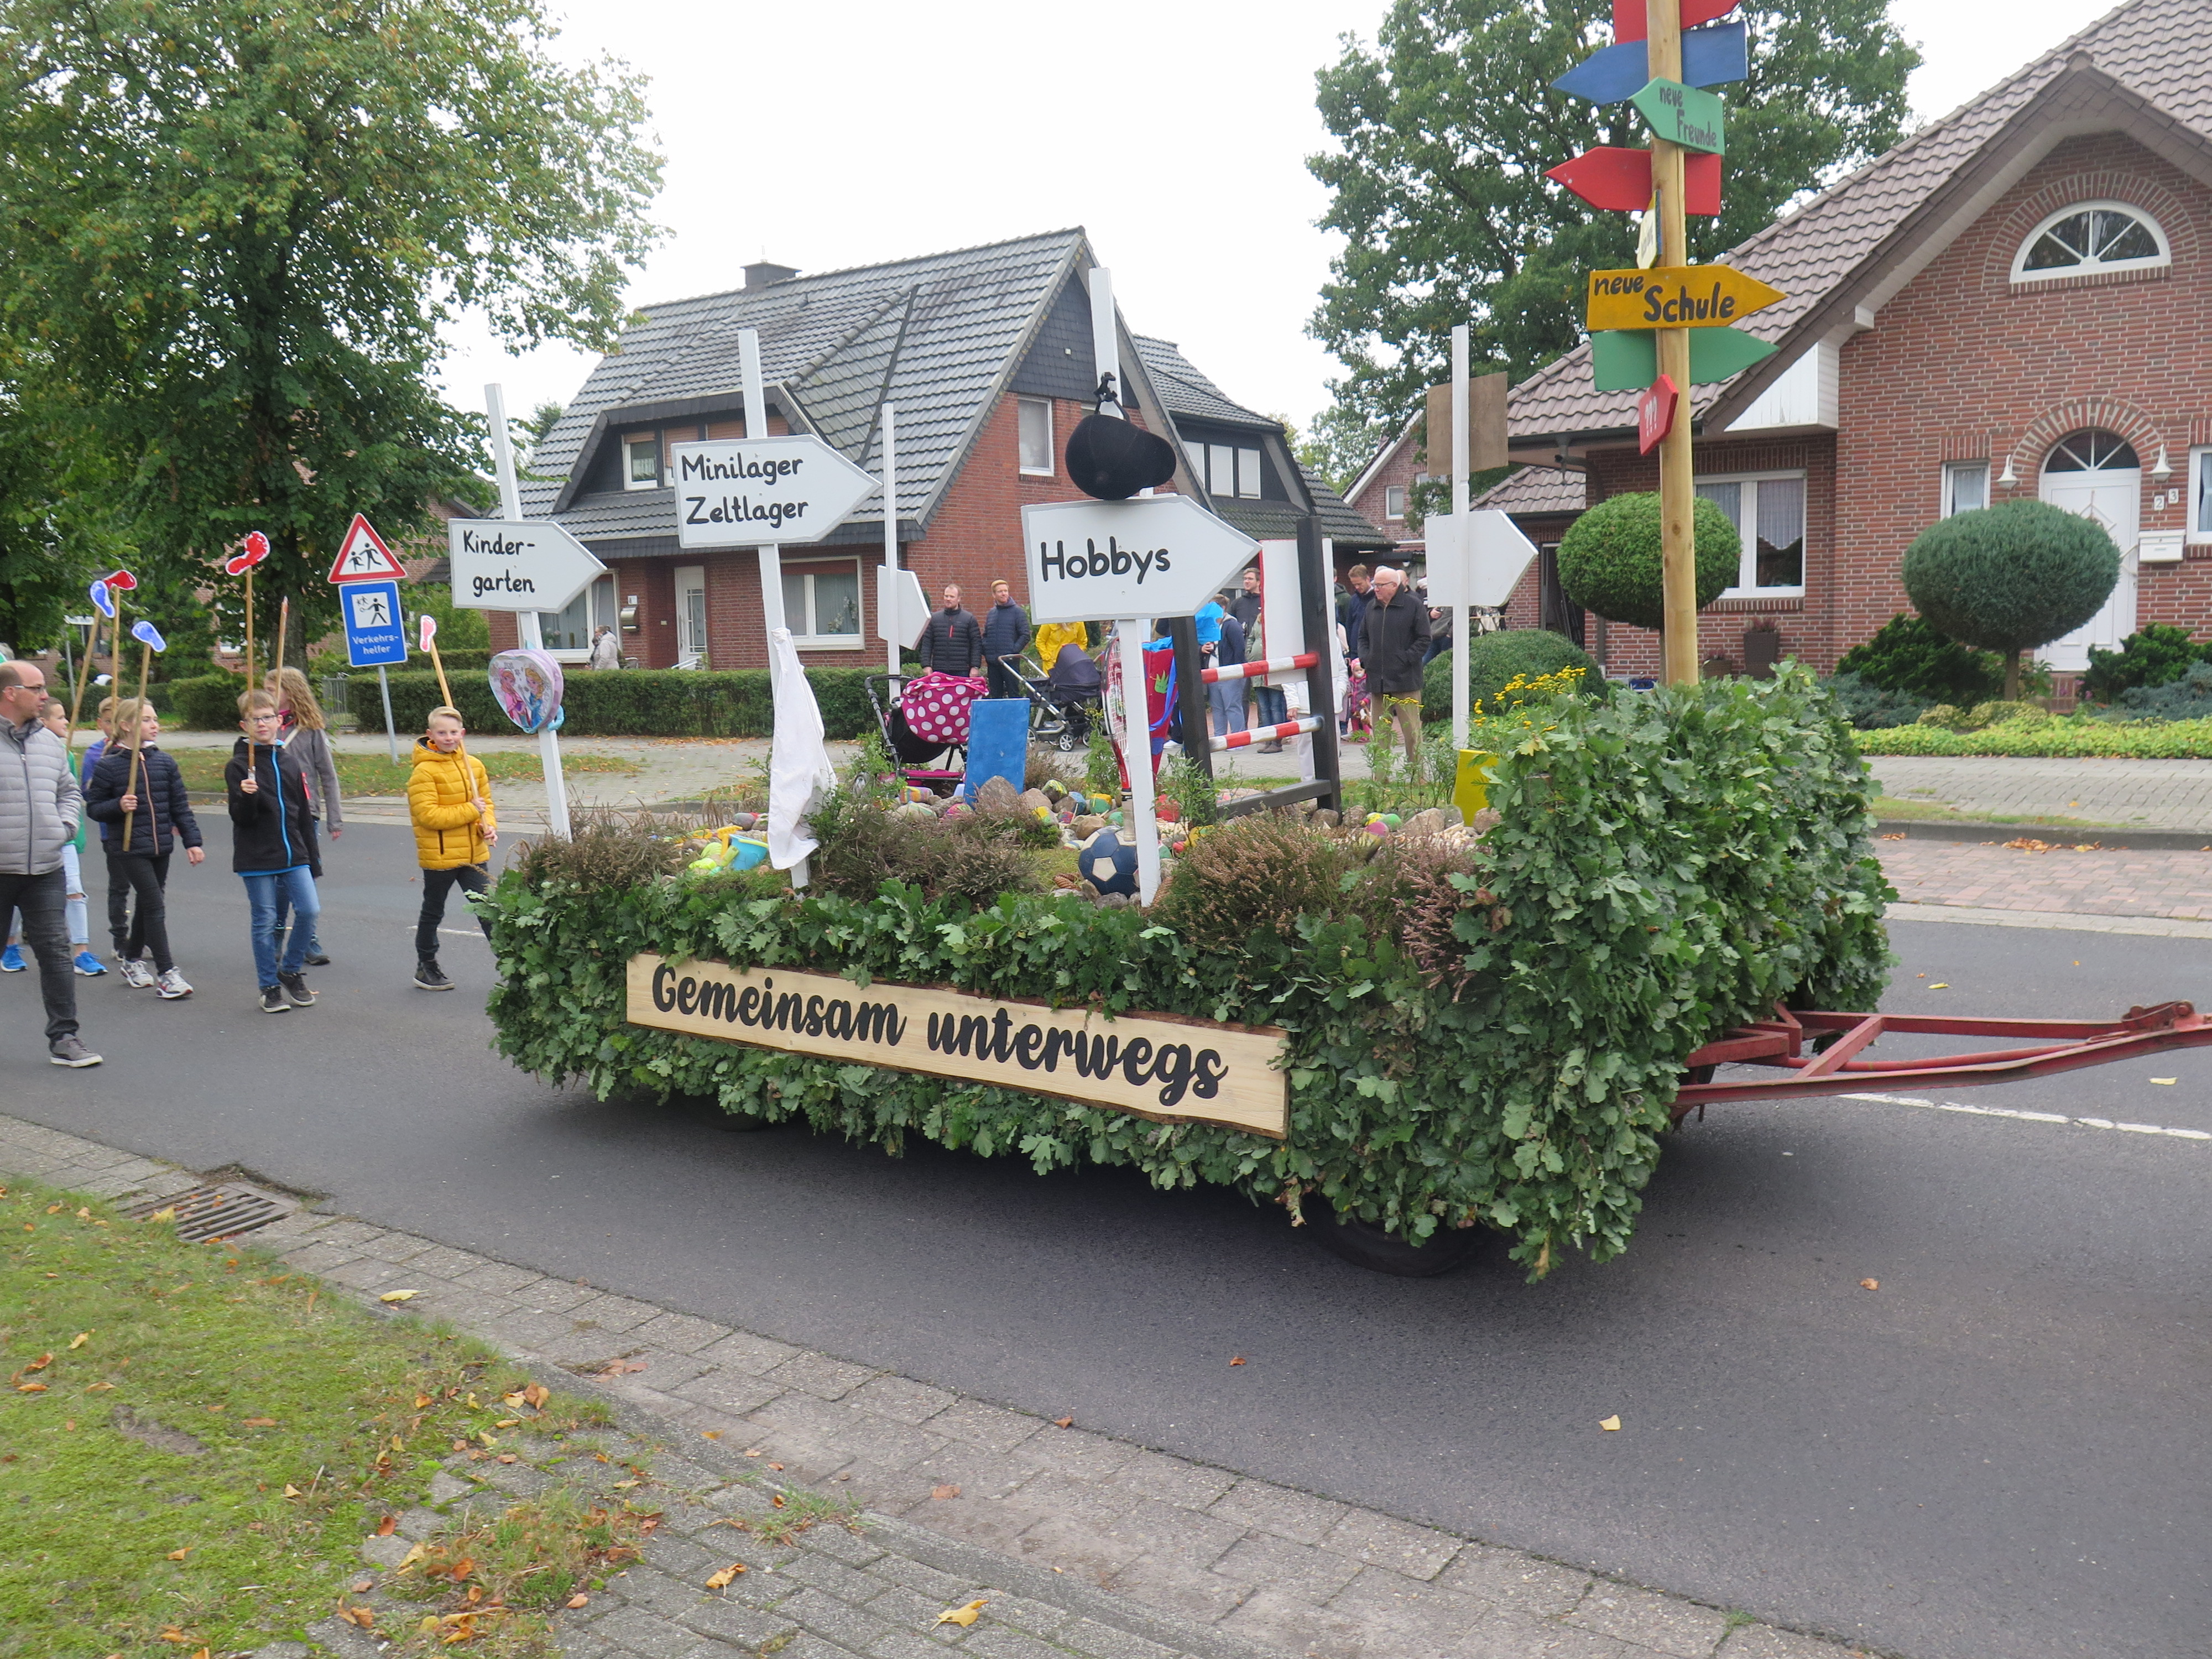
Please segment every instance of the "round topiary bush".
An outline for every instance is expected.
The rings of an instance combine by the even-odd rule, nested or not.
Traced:
[[[1585,695],[1594,695],[1603,678],[1592,659],[1564,635],[1541,629],[1517,629],[1474,635],[1470,642],[1468,669],[1470,707],[1493,696],[1517,675],[1533,678],[1571,666],[1585,670],[1580,686]],[[1423,679],[1423,720],[1448,721],[1452,713],[1452,651],[1447,650],[1425,665]]]
[[[2118,582],[2120,553],[2109,534],[2094,521],[2040,501],[2018,500],[1942,519],[1922,532],[1906,550],[1902,565],[1903,582],[1916,609],[1942,634],[1971,646],[2001,653],[2006,657],[2005,701],[2019,699],[2021,653],[2063,636],[2095,617]]]
[[[1977,651],[1948,638],[1920,617],[1900,612],[1868,641],[1845,653],[1838,664],[1837,675],[1854,675],[1870,686],[1936,702],[1970,706],[1995,698],[2002,685],[2002,663],[1989,653]]]
[[[1663,624],[1660,496],[1654,493],[1616,495],[1585,511],[1566,533],[1557,552],[1560,585],[1571,599],[1608,620],[1656,630]],[[1741,543],[1737,530],[1717,504],[1699,497],[1692,517],[1696,554],[1696,601],[1701,610],[1735,580],[1740,568]]]

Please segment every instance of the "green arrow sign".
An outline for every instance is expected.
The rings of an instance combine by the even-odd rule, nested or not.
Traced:
[[[1589,335],[1595,389],[1602,392],[1645,389],[1651,385],[1657,373],[1655,333],[1648,331],[1597,331]],[[1691,382],[1697,386],[1723,381],[1774,353],[1776,346],[1730,327],[1693,330],[1691,339]]]
[[[1719,95],[1670,80],[1654,78],[1629,100],[1638,108],[1656,136],[1696,151],[1717,155],[1723,154],[1723,104]]]

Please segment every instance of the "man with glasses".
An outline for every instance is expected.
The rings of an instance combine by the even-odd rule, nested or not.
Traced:
[[[65,745],[38,718],[48,696],[44,673],[37,665],[19,660],[0,663],[0,911],[11,907],[21,914],[24,939],[39,963],[51,1058],[54,1065],[79,1068],[101,1064],[101,1056],[87,1049],[79,1038],[71,964],[65,926],[66,884],[61,850],[75,836],[82,811],[82,793]]]

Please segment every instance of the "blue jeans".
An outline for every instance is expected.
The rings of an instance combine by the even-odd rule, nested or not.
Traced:
[[[247,873],[243,876],[250,904],[252,946],[260,987],[264,989],[277,985],[279,973],[294,974],[300,971],[319,914],[319,901],[310,871],[304,866],[278,873]],[[283,962],[277,960],[275,945],[280,895],[287,900],[297,920],[289,934]]]
[[[1255,689],[1257,708],[1256,725],[1263,726],[1285,723],[1288,718],[1285,690],[1279,688],[1256,685]]]

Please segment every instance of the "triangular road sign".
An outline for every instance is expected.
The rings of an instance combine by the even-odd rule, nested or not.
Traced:
[[[343,540],[327,579],[333,583],[374,580],[404,579],[406,572],[363,514],[356,514]]]

